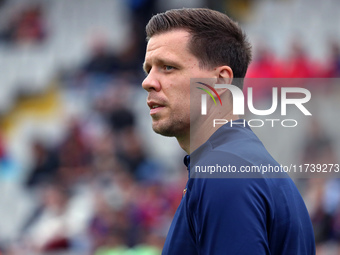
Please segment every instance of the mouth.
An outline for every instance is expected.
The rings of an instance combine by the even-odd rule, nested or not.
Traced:
[[[156,102],[150,101],[148,101],[147,104],[149,106],[150,110],[150,115],[154,115],[155,114],[162,110],[164,107],[165,109],[165,106],[160,104]]]

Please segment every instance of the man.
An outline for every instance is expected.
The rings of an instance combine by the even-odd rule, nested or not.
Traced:
[[[232,165],[239,167],[243,165],[251,166],[263,164],[279,164],[271,157],[262,144],[248,126],[226,124],[217,129],[211,126],[211,116],[220,116],[239,124],[246,121],[238,120],[238,116],[233,115],[230,91],[221,88],[216,91],[223,100],[223,107],[211,107],[212,99],[208,103],[209,117],[202,117],[199,111],[190,111],[190,104],[199,100],[197,96],[190,94],[190,78],[211,78],[216,83],[222,80],[231,82],[233,78],[244,78],[251,56],[250,46],[240,28],[224,14],[207,9],[180,9],[169,11],[153,16],[146,28],[148,44],[145,57],[144,68],[147,75],[142,85],[148,93],[147,103],[150,108],[153,131],[163,135],[176,137],[180,146],[189,154],[184,160],[190,173],[197,165],[206,164]],[[189,179],[181,202],[176,212],[163,249],[163,255],[193,254],[216,255],[226,254],[233,255],[252,254],[299,254],[304,255],[315,254],[314,236],[309,216],[301,196],[290,178],[193,178],[189,173]]]

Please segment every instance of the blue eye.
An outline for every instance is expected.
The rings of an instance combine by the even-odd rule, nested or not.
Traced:
[[[170,71],[170,70],[174,69],[174,67],[166,65],[165,64],[164,68],[166,71]]]

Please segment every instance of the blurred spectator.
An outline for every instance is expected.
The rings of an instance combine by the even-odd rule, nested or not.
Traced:
[[[12,45],[16,45],[37,44],[43,42],[46,38],[46,26],[43,13],[43,9],[41,5],[37,4],[31,4],[23,7],[19,12],[15,13],[15,15],[9,22],[4,30],[0,32],[0,40],[4,42],[8,43]]]
[[[114,131],[119,133],[120,132],[126,129],[131,128],[135,126],[135,119],[134,115],[131,110],[128,109],[124,106],[122,105],[117,108],[110,111],[109,116],[108,116],[110,124]]]
[[[92,41],[90,47],[90,56],[80,68],[78,76],[101,76],[109,78],[115,78],[126,75],[131,79],[141,79],[142,70],[141,65],[142,61],[140,58],[137,62],[138,54],[140,54],[141,49],[138,49],[136,45],[136,34],[132,34],[131,39],[127,42],[124,50],[117,52],[113,51],[105,34],[98,34],[93,36]],[[143,55],[145,49],[143,46]],[[145,44],[143,41],[141,45]]]
[[[4,169],[4,165],[6,164],[7,159],[7,155],[6,155],[4,143],[1,130],[0,131],[0,170]],[[2,173],[0,172],[0,174],[4,174]]]
[[[51,181],[56,177],[57,171],[59,166],[59,162],[55,151],[49,149],[42,143],[38,141],[34,141],[32,146],[33,156],[33,160],[34,164],[32,169],[29,170],[29,175],[25,184],[29,187],[35,187]]]
[[[126,249],[129,242],[128,239],[129,229],[131,229],[131,223],[129,220],[124,207],[120,209],[116,209],[112,208],[104,198],[99,194],[98,195],[96,201],[96,210],[91,220],[89,227],[90,236],[95,250],[99,248],[101,251],[109,249],[111,250],[116,248],[121,249]]]
[[[333,217],[332,222],[332,239],[336,242],[337,246],[337,254],[339,254],[340,252],[340,203],[338,203],[338,205]],[[338,187],[340,187],[339,179],[338,181],[337,179],[338,184],[337,182]]]
[[[74,186],[78,183],[84,178],[88,177],[90,169],[91,155],[90,150],[84,139],[81,127],[81,123],[74,119],[70,125],[68,133],[61,144],[58,148],[58,155],[60,164],[60,168],[58,170],[58,177],[61,182],[67,187]]]
[[[338,230],[338,211],[340,207],[340,197],[336,195],[335,191],[340,189],[340,184],[338,180],[317,178],[314,174],[314,178],[306,179],[307,187],[305,191],[305,199],[312,222],[315,236],[317,250],[317,254],[323,254],[323,249],[326,244],[332,240],[338,240],[337,232]],[[315,118],[313,118],[308,128],[305,139],[305,143],[302,158],[302,163],[309,164],[333,164],[338,161],[335,156],[334,143],[333,137],[322,127],[320,122]],[[319,177],[323,177],[326,173],[322,173]]]
[[[109,87],[103,94],[103,95],[97,98],[95,104],[96,109],[103,115],[112,133],[115,145],[114,151],[120,165],[139,180],[158,179],[163,171],[161,167],[155,160],[151,160],[146,153],[142,142],[142,138],[137,129],[135,115],[130,106],[125,103],[134,100],[132,96],[135,90],[129,86],[127,81],[123,79],[117,81],[115,86]]]
[[[20,172],[17,163],[12,157],[8,151],[8,148],[6,147],[4,133],[3,135],[2,131],[0,127],[0,183],[2,180],[19,181],[20,177]],[[1,239],[0,242],[1,244]]]
[[[1,161],[4,157],[5,159],[5,152],[4,143],[1,130],[0,131],[0,159]]]
[[[330,44],[330,59],[327,68],[325,76],[328,77],[340,77],[340,47],[338,43],[334,41],[333,40]]]
[[[312,164],[325,164],[337,162],[336,160],[333,142],[334,140],[327,132],[321,125],[317,119],[313,118],[311,122],[308,126],[309,128],[306,135],[304,148],[303,153],[303,160],[302,158],[303,163]]]
[[[115,135],[111,131],[106,133],[102,134],[94,139],[92,141],[91,151],[92,155],[92,164],[93,170],[91,174],[96,180],[104,185],[111,179],[112,175],[118,172],[122,171],[126,171],[116,155],[116,139]]]
[[[324,201],[325,180],[323,179],[312,178],[308,180],[308,186],[306,192],[306,201],[312,222],[313,226],[317,251],[317,255],[320,249],[320,247],[326,242],[330,239],[332,214],[331,216],[325,209],[323,201]]]
[[[0,0],[0,8],[5,4],[7,0]]]
[[[104,35],[94,37],[92,43],[90,50],[91,52],[91,56],[83,66],[82,69],[87,75],[93,73],[111,75],[121,70],[121,64],[120,59],[118,55],[112,52],[106,39]]]
[[[136,70],[141,70],[141,65],[144,61],[144,56],[146,47],[145,34],[145,27],[152,16],[157,13],[156,4],[157,0],[128,0],[126,2],[129,8],[130,8],[132,21],[131,23],[132,39],[132,44],[130,50],[129,49],[130,54],[132,53],[136,69],[139,68]]]
[[[247,93],[246,87],[253,87],[253,99],[259,99],[271,97],[272,93],[272,87],[273,85],[271,79],[262,79],[265,78],[282,78],[283,74],[284,67],[283,63],[278,61],[274,53],[270,49],[269,47],[264,44],[258,45],[258,47],[254,55],[254,58],[249,67],[246,76],[247,79],[244,81],[245,93]],[[255,78],[261,78],[259,79],[253,79]]]
[[[279,66],[278,60],[277,60],[275,55],[269,48],[269,47],[264,45],[260,45],[254,55],[254,59],[251,63],[247,72],[247,78],[280,78],[283,66]]]
[[[148,180],[160,178],[160,174],[163,172],[160,165],[154,161],[149,159],[146,154],[140,137],[134,128],[126,128],[119,133],[117,147],[117,155],[120,160],[124,166],[126,166],[130,173],[131,173],[139,180]]]
[[[53,184],[51,185],[47,185],[43,188],[41,204],[32,214],[28,219],[23,230],[23,241],[22,243],[27,245],[31,251],[36,252],[63,251],[67,250],[70,246],[69,231],[72,227],[72,221],[69,214],[69,195],[66,190],[58,185]]]
[[[290,55],[285,64],[286,69],[285,67],[284,73],[285,72],[284,76],[290,78],[305,78],[318,77],[318,75],[314,72],[317,71],[311,68],[313,68],[313,64],[309,58],[303,46],[297,41],[296,41],[292,43]]]
[[[246,77],[249,78],[301,78],[324,77],[324,72],[325,66],[312,61],[301,43],[295,40],[291,45],[290,52],[286,60],[281,60],[277,59],[276,55],[264,44],[260,44],[254,55],[254,59],[250,65]],[[337,58],[336,47],[333,47],[333,55],[335,59]],[[333,63],[332,61],[332,67],[334,68]]]

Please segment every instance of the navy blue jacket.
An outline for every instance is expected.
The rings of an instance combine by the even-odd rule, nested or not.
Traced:
[[[185,159],[189,172],[189,179],[186,186],[186,191],[176,212],[167,237],[162,254],[167,255],[263,255],[267,254],[278,255],[315,255],[315,249],[314,235],[311,222],[303,200],[292,180],[285,174],[279,178],[260,176],[255,178],[220,178],[193,178],[189,171],[195,171],[197,165],[233,165],[239,170],[241,166],[266,165],[278,166],[277,162],[272,158],[260,141],[248,126],[237,125],[232,127],[228,123],[220,128],[201,146]]]

